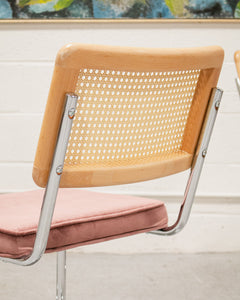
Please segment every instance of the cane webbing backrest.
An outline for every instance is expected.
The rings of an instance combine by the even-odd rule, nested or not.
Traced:
[[[61,182],[61,186],[70,187],[106,185],[134,182],[168,175],[188,169],[191,165],[195,149],[211,90],[216,84],[222,63],[223,53],[222,49],[218,47],[212,47],[176,50],[124,48],[96,46],[71,45],[64,48],[58,55],[52,84],[35,161],[33,174],[35,182],[42,186],[45,186],[56,139],[53,130],[57,131],[63,106],[64,92],[73,92],[79,96],[77,107],[67,150]],[[46,159],[46,151],[50,151],[50,155]],[[53,115],[58,114],[55,121]]]
[[[163,160],[173,153],[181,155],[183,135],[199,75],[201,70],[193,70],[165,72],[136,72],[90,69],[81,69],[75,93],[79,96],[79,100],[70,138],[65,162],[66,166],[90,167],[119,166],[134,165],[156,157]]]

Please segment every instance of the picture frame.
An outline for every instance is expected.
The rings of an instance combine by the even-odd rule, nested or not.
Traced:
[[[26,23],[31,22],[35,23],[50,22],[58,23],[95,22],[137,22],[181,22],[185,23],[192,22],[222,22],[229,23],[240,22],[240,1],[236,0],[208,0],[204,1],[194,0],[0,0],[0,23]]]

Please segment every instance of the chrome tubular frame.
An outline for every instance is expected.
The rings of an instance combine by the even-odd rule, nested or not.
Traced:
[[[240,79],[238,78],[236,78],[236,83],[239,94],[240,94]]]
[[[66,251],[59,251],[61,252],[57,252],[57,274],[56,291],[56,300],[65,300],[66,298]]]
[[[71,131],[72,123],[78,99],[77,95],[70,93],[72,94],[66,94],[66,102],[60,127],[54,155],[48,181],[43,200],[36,237],[32,253],[27,259],[13,259],[0,257],[1,261],[13,263],[18,265],[27,266],[36,263],[41,257],[45,251],[47,244],[49,234],[57,195],[63,167],[67,146]],[[150,233],[161,235],[171,235],[177,233],[184,227],[188,220],[193,202],[196,190],[210,138],[217,114],[222,95],[222,90],[215,88],[212,92],[208,106],[208,110],[205,119],[195,156],[190,176],[187,185],[184,197],[177,220],[174,225],[163,229],[151,232]],[[56,299],[59,300],[66,300],[66,251],[57,252],[57,276]]]
[[[217,88],[213,88],[211,96],[208,105],[208,107],[203,126],[201,132],[195,155],[193,162],[191,172],[187,184],[184,196],[184,199],[179,212],[177,220],[173,225],[166,228],[150,232],[150,233],[160,235],[172,235],[182,230],[188,221],[194,199],[197,187],[202,169],[207,150],[212,132],[222,97],[223,91]]]
[[[0,257],[1,261],[13,263],[19,265],[26,266],[31,265],[37,262],[41,257],[45,251],[47,245],[48,237],[50,230],[55,204],[64,163],[65,156],[70,135],[74,115],[78,98],[78,96],[72,93],[66,94],[65,108],[63,114],[58,136],[55,151],[51,168],[47,185],[46,187],[42,205],[39,221],[36,237],[34,245],[33,250],[30,256],[24,260],[22,259],[13,259]]]

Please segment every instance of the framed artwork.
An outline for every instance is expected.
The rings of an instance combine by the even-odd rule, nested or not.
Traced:
[[[213,20],[211,21],[224,20],[229,21],[240,20],[240,1],[236,0],[146,0],[0,0],[0,21],[40,21],[60,20],[75,21],[85,21],[109,20],[128,21],[137,20],[141,21],[162,20],[182,21],[189,20],[204,21]]]

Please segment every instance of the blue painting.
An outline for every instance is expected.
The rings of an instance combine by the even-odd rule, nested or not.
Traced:
[[[240,18],[240,1],[236,0],[149,0],[0,0],[0,19],[198,19],[229,19]]]

